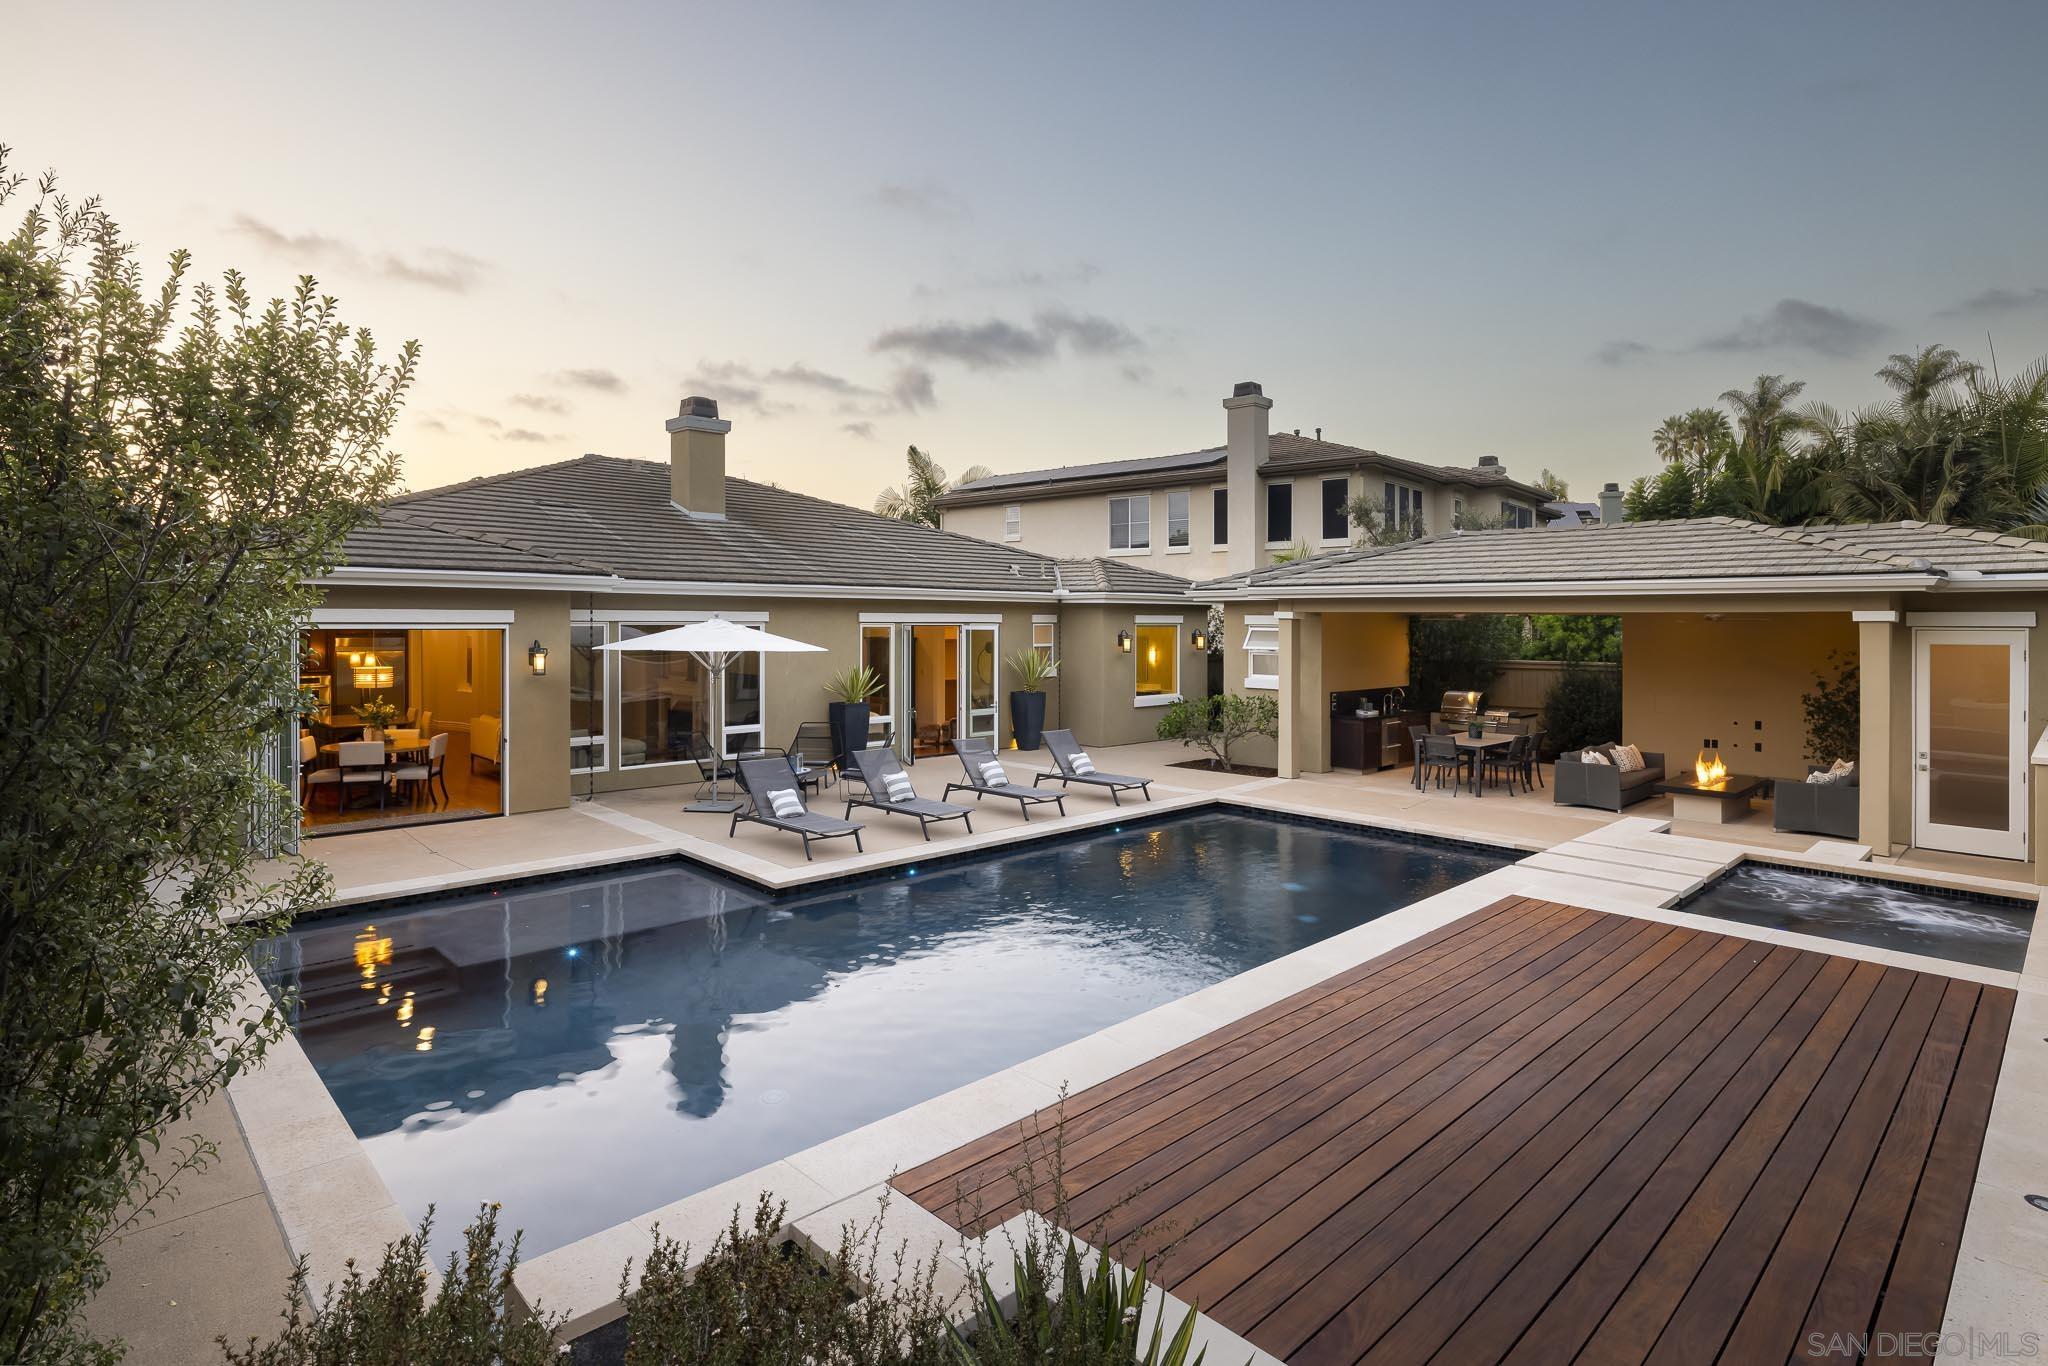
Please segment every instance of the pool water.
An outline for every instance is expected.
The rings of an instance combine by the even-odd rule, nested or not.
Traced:
[[[308,924],[264,946],[257,963],[267,982],[301,989],[296,1028],[306,1051],[405,1214],[416,1220],[434,1203],[442,1251],[481,1201],[501,1201],[529,1256],[637,1216],[1367,921],[1507,863],[1508,855],[1240,814],[1202,813],[799,894],[768,895],[679,862]]]
[[[2032,904],[1954,894],[1904,884],[1860,880],[1746,862],[1678,907],[1682,910],[1758,926],[1817,935],[1878,948],[1943,958],[1995,969],[2019,971],[2023,965],[2033,918]]]

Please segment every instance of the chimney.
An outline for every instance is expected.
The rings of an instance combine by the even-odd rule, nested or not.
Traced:
[[[1482,455],[1477,459],[1476,470],[1505,477],[1506,471],[1498,457],[1493,455]]]
[[[1600,522],[1604,525],[1617,524],[1623,521],[1624,517],[1622,492],[1617,482],[1607,482],[1601,490],[1598,497],[1600,509]]]
[[[732,423],[719,419],[716,399],[694,395],[681,400],[678,416],[665,423],[670,440],[672,502],[680,509],[694,516],[723,519],[725,512],[725,439]]]
[[[1230,573],[1256,568],[1262,561],[1264,509],[1259,475],[1270,454],[1268,414],[1273,404],[1256,381],[1235,384],[1232,396],[1223,401],[1227,414],[1227,448],[1226,469],[1228,544],[1226,567]]]

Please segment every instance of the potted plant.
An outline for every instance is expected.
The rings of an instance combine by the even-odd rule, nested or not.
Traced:
[[[1012,654],[1007,662],[1019,686],[1008,694],[1013,738],[1018,750],[1037,750],[1041,744],[1046,708],[1045,681],[1057,672],[1058,659],[1035,648],[1023,648]]]
[[[355,709],[357,717],[365,724],[364,739],[381,739],[384,731],[394,723],[399,713],[397,705],[379,694],[368,701],[358,703]]]
[[[829,678],[824,688],[833,699],[828,708],[828,718],[836,760],[842,771],[851,767],[851,753],[868,747],[870,710],[867,703],[881,688],[880,678],[872,668],[855,666]]]

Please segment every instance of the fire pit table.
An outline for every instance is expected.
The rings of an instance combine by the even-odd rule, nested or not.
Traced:
[[[1688,773],[1656,785],[1655,791],[1671,795],[1674,819],[1707,823],[1724,824],[1739,821],[1748,813],[1750,799],[1760,791],[1767,779],[1758,776],[1727,774],[1707,779]]]

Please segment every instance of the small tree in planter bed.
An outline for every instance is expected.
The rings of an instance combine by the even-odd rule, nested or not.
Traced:
[[[1158,723],[1156,733],[1160,739],[1176,740],[1203,748],[1211,755],[1212,763],[1227,771],[1233,771],[1230,755],[1232,745],[1253,736],[1277,737],[1279,714],[1275,699],[1228,694],[1213,698],[1197,698],[1170,704]]]
[[[1024,648],[1013,653],[1008,662],[1019,686],[1009,694],[1013,736],[1018,749],[1026,751],[1039,749],[1041,743],[1046,707],[1045,682],[1056,674],[1058,663],[1057,659],[1035,648]]]

